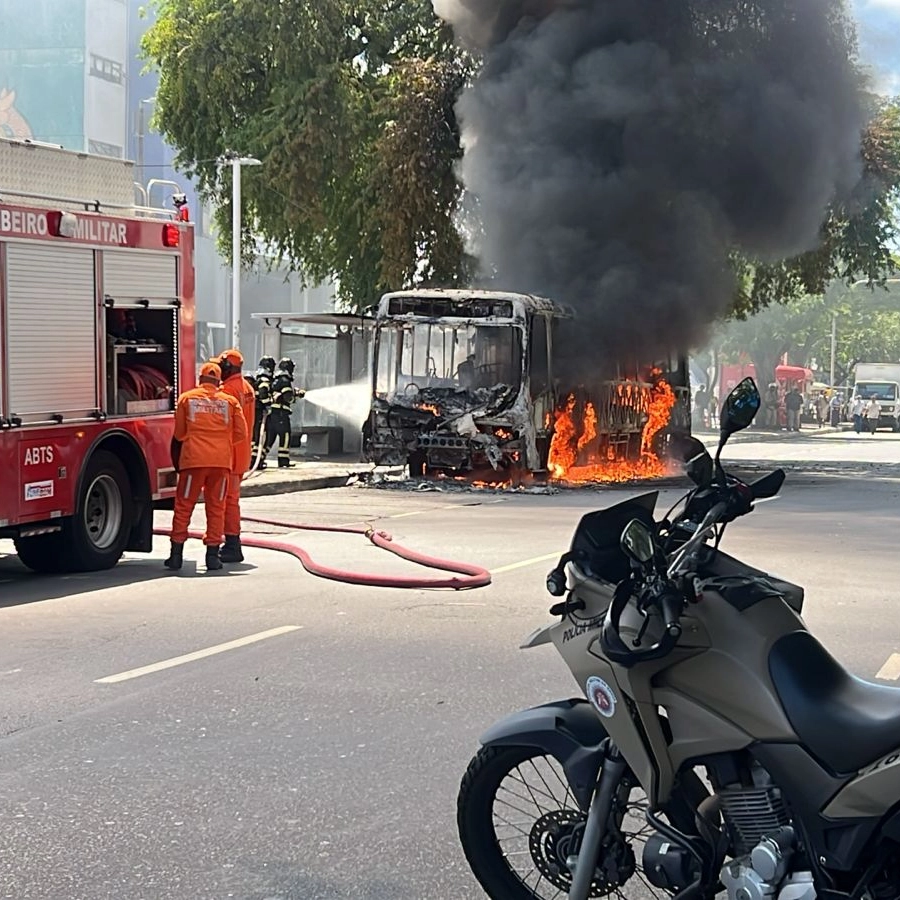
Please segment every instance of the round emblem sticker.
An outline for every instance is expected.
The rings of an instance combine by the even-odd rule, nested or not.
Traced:
[[[601,716],[609,718],[614,715],[617,701],[615,693],[605,681],[598,677],[592,676],[586,682],[586,694],[588,699]]]

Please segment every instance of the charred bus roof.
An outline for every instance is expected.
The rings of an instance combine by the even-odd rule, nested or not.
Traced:
[[[553,318],[569,318],[573,313],[563,305],[542,297],[532,295],[498,291],[465,289],[423,289],[402,291],[385,294],[380,301],[377,316],[378,320],[393,319],[437,320],[441,319],[464,320],[506,320],[512,322],[533,315],[541,315]]]

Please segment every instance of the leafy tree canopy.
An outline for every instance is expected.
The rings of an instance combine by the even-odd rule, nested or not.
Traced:
[[[471,271],[458,225],[461,190],[454,170],[462,149],[453,105],[466,83],[477,72],[478,60],[457,47],[448,28],[435,17],[430,0],[155,0],[156,19],[144,38],[145,55],[161,74],[154,123],[178,152],[177,164],[196,178],[202,191],[217,203],[220,235],[230,238],[230,178],[215,162],[228,149],[263,159],[262,168],[244,170],[245,221],[290,265],[314,280],[338,277],[340,300],[353,309],[370,307],[382,291],[417,284],[464,284]],[[891,268],[900,180],[900,103],[879,101],[861,147],[868,179],[852,202],[832,209],[823,227],[820,249],[769,267],[735,257],[739,288],[733,305],[736,316],[746,316],[767,306],[823,292],[833,279],[882,281]],[[708,22],[732,21],[739,0],[716,0]]]
[[[177,164],[196,177],[202,192],[217,202],[219,233],[230,238],[230,177],[215,162],[227,149],[262,159],[264,166],[244,173],[244,214],[256,235],[271,245],[286,262],[316,280],[338,276],[341,298],[353,307],[366,307],[385,289],[417,282],[455,283],[464,276],[465,254],[452,216],[460,193],[452,167],[461,153],[453,105],[469,72],[468,58],[453,48],[450,32],[435,19],[430,0],[315,0],[157,0],[155,21],[144,38],[144,51],[160,72],[155,123],[177,151]]]
[[[848,286],[839,282],[832,283],[824,294],[802,297],[789,304],[776,304],[743,321],[734,321],[724,326],[714,344],[721,352],[721,357],[728,362],[750,361],[754,364],[760,381],[765,384],[773,381],[775,368],[786,354],[790,365],[816,366],[822,379],[827,382],[830,364],[832,320],[835,325],[835,383],[845,383],[857,362],[900,362],[900,282],[891,278],[885,286],[871,289],[859,284]]]

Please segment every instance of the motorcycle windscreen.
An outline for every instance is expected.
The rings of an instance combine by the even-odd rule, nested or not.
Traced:
[[[621,535],[627,524],[635,518],[645,524],[655,533],[656,527],[653,516],[660,492],[654,491],[584,516],[576,529],[570,549],[578,563],[579,568],[588,576],[616,584],[628,576],[631,566],[629,559],[621,548]]]

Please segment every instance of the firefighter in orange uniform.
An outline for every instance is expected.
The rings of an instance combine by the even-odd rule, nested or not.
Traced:
[[[251,466],[252,457],[251,448],[251,441],[248,435],[247,440],[234,446],[234,456],[226,501],[224,525],[224,544],[219,553],[220,560],[225,563],[238,563],[244,560],[241,546],[240,535],[241,516],[240,509],[240,490],[242,478]],[[222,390],[236,399],[240,405],[249,429],[254,421],[256,401],[254,388],[242,375],[243,356],[238,349],[225,350],[218,361],[223,377]]]
[[[234,448],[248,440],[248,428],[240,405],[236,399],[220,390],[221,370],[217,364],[208,362],[201,367],[198,387],[185,392],[178,398],[172,447],[173,462],[179,473],[171,535],[171,554],[164,564],[168,569],[179,570],[183,563],[183,551],[192,514],[202,490],[204,497],[207,526],[203,541],[206,547],[206,566],[208,571],[223,568],[218,554],[223,538],[226,495],[234,461]]]

